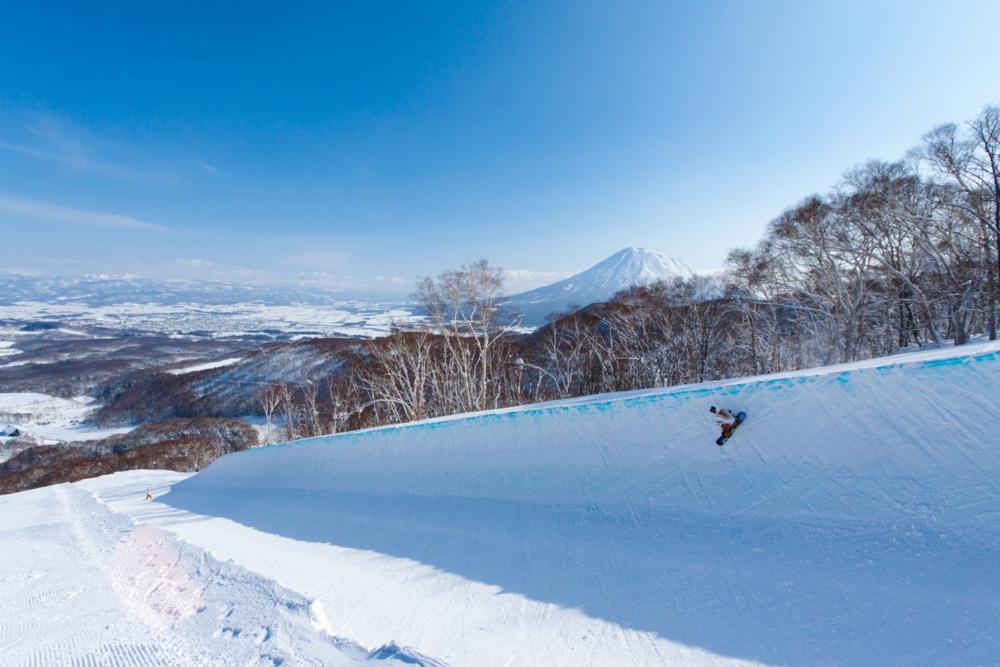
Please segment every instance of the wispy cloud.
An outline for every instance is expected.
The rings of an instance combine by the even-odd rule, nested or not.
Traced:
[[[47,202],[0,195],[0,212],[22,218],[60,222],[67,224],[122,228],[153,231],[167,231],[164,227],[122,214],[78,209]]]
[[[325,272],[331,270],[342,270],[350,264],[352,258],[349,253],[341,251],[317,249],[298,252],[284,258],[284,263],[296,267],[305,272]]]
[[[118,179],[161,185],[174,184],[174,179],[129,165],[122,161],[110,160],[97,154],[122,153],[122,148],[105,141],[98,141],[82,128],[50,114],[22,112],[8,115],[3,119],[3,134],[0,138],[0,151],[5,151],[52,163],[77,171],[112,177]]]
[[[225,172],[220,168],[205,161],[201,159],[196,159],[195,162],[198,167],[207,173],[214,175],[225,175]]]
[[[0,141],[0,149],[51,162],[70,168],[76,171],[89,172],[121,179],[154,183],[168,183],[167,179],[160,178],[131,169],[95,160],[82,153],[65,153],[55,152],[29,145],[23,145]]]
[[[525,269],[504,269],[505,291],[510,294],[514,294],[550,284],[571,276],[573,272],[536,271]]]
[[[164,263],[157,267],[157,272],[164,277],[179,277],[189,279],[214,280],[251,283],[274,280],[274,273],[267,269],[242,266],[218,262],[214,260],[192,257],[183,257]]]

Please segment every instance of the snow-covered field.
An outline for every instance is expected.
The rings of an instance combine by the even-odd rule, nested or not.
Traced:
[[[22,353],[21,351],[13,347],[15,345],[15,341],[9,340],[0,340],[0,358],[12,356]]]
[[[385,334],[395,325],[415,322],[420,320],[406,307],[390,303],[350,301],[334,304],[272,304],[254,303],[214,304],[181,302],[165,304],[147,303],[117,303],[105,305],[89,305],[83,302],[23,301],[0,306],[0,320],[23,321],[56,321],[77,326],[95,326],[181,335],[196,333],[221,337],[239,336],[274,331],[291,336],[341,335],[370,337]]]
[[[89,397],[80,397],[68,399],[32,392],[17,392],[15,393],[0,393],[0,429],[10,425],[17,428],[23,433],[34,436],[45,443],[52,443],[99,439],[113,435],[128,432],[132,427],[99,429],[82,423],[86,416],[97,407]]]
[[[242,285],[233,283],[177,280],[151,280],[128,276],[66,276],[16,275],[0,272],[0,340],[13,331],[15,340],[31,333],[22,330],[23,323],[58,322],[66,335],[74,332],[73,327],[96,327],[182,336],[195,335],[222,338],[262,334],[282,337],[327,335],[374,336],[388,332],[394,323],[406,323],[419,319],[405,296],[382,293],[336,293],[312,286],[285,284]],[[3,327],[4,320],[19,326]]]
[[[451,665],[861,664],[983,665],[1000,663],[1000,443],[994,423],[1000,387],[1000,344],[982,344],[811,371],[677,388],[601,396],[354,433],[256,449],[225,457],[197,475],[133,472],[0,498],[5,562],[0,568],[10,599],[25,599],[31,548],[7,537],[12,521],[27,537],[58,522],[51,500],[68,493],[82,504],[88,491],[111,511],[212,554],[303,598],[326,631],[370,649],[392,642]],[[710,404],[746,410],[750,418],[723,449],[715,446]],[[0,641],[35,649],[37,635],[23,629],[0,630]],[[219,619],[214,612],[198,612],[169,631],[187,637],[184,623],[210,625]],[[132,589],[111,587],[100,599],[126,610]],[[104,515],[77,511],[78,525],[87,530]],[[219,593],[239,608],[243,584]],[[17,508],[29,499],[42,507],[30,517]],[[0,627],[17,623],[16,613],[0,610]],[[146,485],[158,488],[155,502],[141,500]],[[73,620],[53,632],[73,635]],[[189,609],[184,599],[169,598],[174,607]],[[258,621],[238,626],[252,636]],[[198,575],[215,582],[212,568]]]

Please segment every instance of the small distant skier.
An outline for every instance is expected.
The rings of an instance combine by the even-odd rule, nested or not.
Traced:
[[[153,496],[150,489],[148,488],[147,488],[144,500],[152,500]]]
[[[716,444],[722,447],[731,436],[733,432],[742,422],[746,417],[744,412],[735,413],[728,409],[711,406],[709,411],[714,415],[716,422],[721,426],[721,436],[717,439]]]

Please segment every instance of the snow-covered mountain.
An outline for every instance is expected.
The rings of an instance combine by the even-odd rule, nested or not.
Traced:
[[[525,324],[529,326],[541,326],[549,314],[563,311],[572,305],[582,306],[606,300],[619,291],[633,286],[677,278],[692,278],[695,274],[693,269],[684,262],[655,250],[644,248],[626,247],[590,268],[553,284],[511,296],[506,303],[507,308],[523,315]]]

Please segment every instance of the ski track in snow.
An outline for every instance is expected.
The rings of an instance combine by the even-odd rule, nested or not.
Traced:
[[[232,563],[222,563],[153,524],[136,524],[76,485],[59,485],[0,498],[0,542],[3,546],[0,580],[0,664],[48,667],[63,665],[105,666],[246,665],[317,665],[402,664],[407,655],[387,647],[384,659],[371,658],[357,646],[330,636],[322,629],[321,611],[312,601]]]
[[[51,564],[52,585],[32,586],[30,547],[8,539],[12,515],[30,526],[17,540],[36,539],[38,549],[60,541],[35,536],[44,527],[74,547],[83,563],[105,563],[132,572],[137,557],[110,558],[120,540],[95,537],[94,525],[130,517],[136,545],[157,541],[182,552],[198,553],[211,567],[168,571],[164,605],[123,617],[145,628],[138,637],[123,619],[107,637],[159,657],[149,631],[165,613],[170,638],[177,635],[205,650],[238,652],[276,610],[265,601],[281,595],[309,604],[309,622],[327,631],[312,634],[292,619],[285,651],[344,636],[359,645],[338,644],[350,657],[458,665],[787,665],[988,665],[1000,662],[1000,443],[994,423],[1000,387],[1000,344],[994,343],[758,378],[603,396],[449,418],[266,447],[224,457],[197,475],[150,471],[126,472],[62,487],[0,497],[2,544],[14,543],[23,572],[4,566],[2,586],[23,608],[40,609],[58,599],[85,599],[80,582]],[[217,613],[192,612],[193,591],[241,610],[253,598],[258,625],[231,623]],[[747,411],[750,418],[721,449],[707,407],[712,403]],[[36,655],[62,656],[26,636],[18,614],[1,616],[0,648],[11,641]],[[221,567],[242,573],[248,582],[211,597]],[[79,521],[47,523],[59,492]],[[64,642],[63,649],[91,656],[98,648]],[[48,502],[39,516],[24,516],[28,502]],[[250,581],[279,592],[254,597]],[[146,486],[156,489],[156,502],[141,501]],[[112,602],[130,605],[127,585]],[[212,633],[193,624],[213,618]]]

